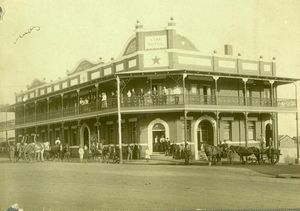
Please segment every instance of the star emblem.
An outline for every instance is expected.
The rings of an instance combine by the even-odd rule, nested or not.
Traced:
[[[160,57],[159,59],[156,55],[153,59],[152,57],[153,64],[159,64]]]

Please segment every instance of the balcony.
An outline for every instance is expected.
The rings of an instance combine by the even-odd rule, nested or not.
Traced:
[[[206,95],[188,94],[185,99],[182,93],[177,95],[150,95],[126,97],[122,97],[120,100],[121,104],[121,109],[141,109],[145,108],[149,109],[174,107],[175,109],[182,105],[191,106],[200,106],[214,106],[214,108],[230,107],[244,109],[245,105],[243,96],[218,96],[217,98],[213,95]],[[52,110],[48,113],[38,113],[35,118],[35,114],[27,115],[25,119],[26,123],[37,121],[40,121],[64,117],[73,117],[79,114],[82,115],[99,111],[104,113],[105,110],[114,109],[116,112],[117,104],[117,98],[109,98],[109,99],[96,102],[79,105],[79,112],[77,105],[66,107],[62,110]],[[297,104],[295,99],[286,99],[278,98],[272,103],[270,98],[263,98],[247,97],[247,107],[259,109],[261,108],[267,111],[271,108],[283,108],[285,109],[296,108]],[[16,119],[16,124],[24,124],[24,118],[21,117]]]

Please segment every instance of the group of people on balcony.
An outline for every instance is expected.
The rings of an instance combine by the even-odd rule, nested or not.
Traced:
[[[61,115],[61,109],[63,104],[63,110],[64,114],[72,114],[78,111],[78,106],[80,112],[87,112],[99,109],[113,108],[117,107],[117,90],[105,91],[99,90],[98,99],[95,90],[91,90],[85,94],[79,95],[79,99],[75,93],[63,96],[63,103],[58,97],[50,102],[49,103],[49,110],[50,116],[56,117]],[[179,104],[180,98],[182,91],[180,87],[176,86],[172,88],[168,88],[165,86],[158,85],[154,85],[146,91],[142,88],[138,88],[137,92],[135,88],[129,88],[122,93],[120,97],[121,106],[128,107],[151,105]],[[26,118],[28,121],[34,118],[34,112],[35,110],[33,106],[32,108],[26,108]],[[37,116],[42,115],[46,112],[46,108],[42,109],[37,109]],[[42,106],[47,107],[44,103]],[[19,116],[23,116],[20,112]]]

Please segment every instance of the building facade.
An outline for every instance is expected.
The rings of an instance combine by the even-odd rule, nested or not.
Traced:
[[[270,61],[265,61],[262,57],[257,60],[247,60],[240,55],[232,56],[232,46],[225,45],[225,55],[214,54],[210,55],[201,55],[191,41],[176,32],[175,23],[171,20],[165,29],[150,31],[144,30],[141,24],[137,22],[135,34],[127,41],[120,57],[105,63],[100,61],[97,65],[84,60],[71,72],[66,77],[50,83],[35,81],[27,91],[16,94],[16,103],[10,106],[10,110],[15,110],[15,135],[20,140],[24,135],[32,142],[34,134],[39,134],[40,141],[49,141],[53,144],[58,136],[64,143],[68,143],[76,151],[80,144],[90,146],[93,140],[101,141],[105,145],[113,144],[126,146],[128,144],[141,144],[143,151],[148,146],[151,152],[161,151],[159,144],[162,139],[167,138],[173,143],[178,144],[189,143],[195,159],[199,159],[200,142],[206,142],[212,145],[216,145],[224,141],[233,145],[250,146],[259,145],[261,140],[265,141],[266,146],[271,145],[278,147],[278,112],[297,113],[297,99],[277,99],[277,89],[282,85],[296,83],[296,79],[276,77],[276,69],[275,58]]]

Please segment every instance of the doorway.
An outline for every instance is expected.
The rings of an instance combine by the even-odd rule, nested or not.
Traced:
[[[160,123],[157,123],[153,126],[152,131],[152,138],[153,138],[152,142],[152,146],[153,152],[163,152],[163,143],[161,143],[165,140],[166,136],[165,129],[164,125]]]
[[[210,145],[214,145],[213,128],[212,124],[207,120],[202,120],[199,124],[198,126],[197,133],[198,146],[198,150],[201,150],[201,142],[202,142],[206,143]]]
[[[265,133],[266,147],[270,146],[271,144],[272,146],[273,135],[273,131],[272,126],[269,122],[266,126]]]

